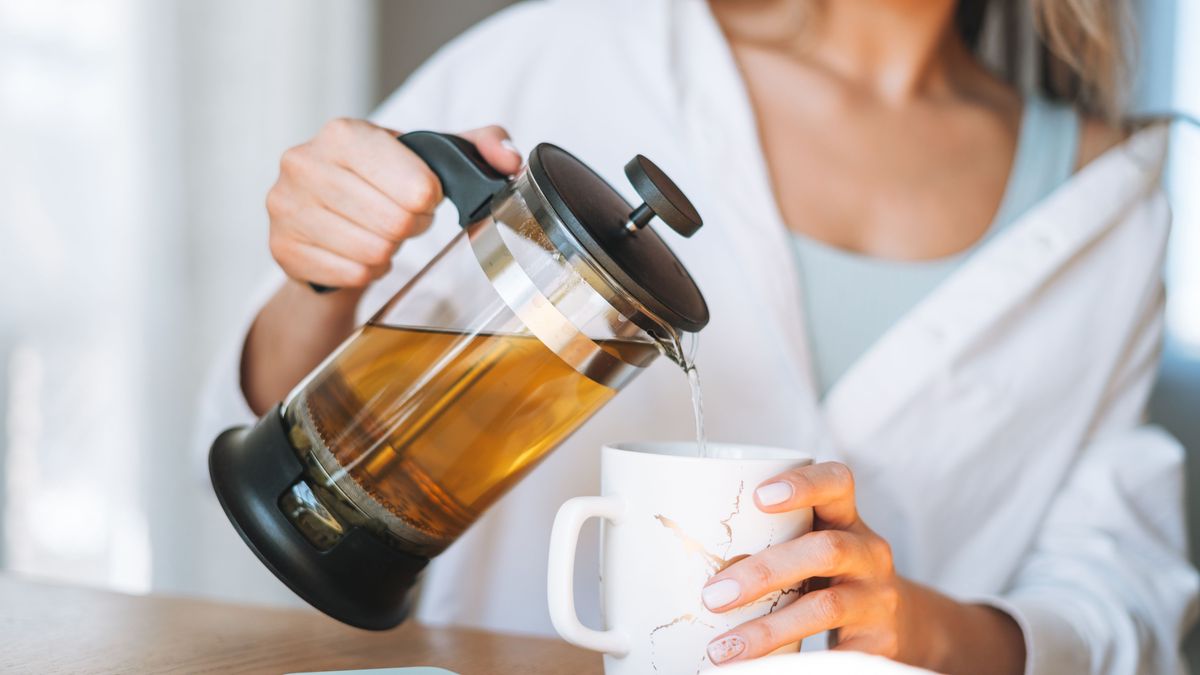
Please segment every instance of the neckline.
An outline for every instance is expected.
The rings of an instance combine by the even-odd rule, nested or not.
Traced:
[[[1057,262],[1079,250],[1114,221],[1090,215],[1113,211],[1150,187],[1160,174],[1168,134],[1164,124],[1139,131],[1079,169],[997,235],[990,244],[958,268],[873,345],[838,381],[823,400],[817,396],[798,267],[785,224],[774,200],[752,108],[735,60],[705,1],[677,0],[668,40],[671,73],[677,84],[680,124],[703,181],[714,194],[721,194],[722,216],[743,227],[716,229],[719,242],[737,259],[754,262],[745,267],[745,302],[761,310],[762,331],[771,337],[780,358],[780,368],[792,373],[798,413],[805,419],[797,437],[820,456],[837,455],[839,445],[859,443],[868,437],[964,344],[1007,313],[1053,271]],[[924,356],[914,360],[913,350]]]
[[[956,265],[991,239],[1012,208],[1021,176],[1027,173],[1028,165],[1034,158],[1032,144],[1034,131],[1046,112],[1046,104],[1037,94],[1024,97],[1018,128],[1017,139],[1001,198],[985,231],[973,242],[961,250],[942,256],[911,260],[875,256],[843,248],[787,228],[789,236],[797,246],[817,251],[829,257],[835,257],[851,264],[885,266],[900,270],[913,270]]]

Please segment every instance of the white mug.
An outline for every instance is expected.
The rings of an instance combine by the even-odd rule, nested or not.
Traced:
[[[773,593],[747,606],[719,614],[708,611],[701,601],[701,591],[708,578],[738,559],[809,532],[812,524],[811,508],[773,515],[758,511],[752,493],[761,482],[791,468],[811,464],[811,458],[792,450],[753,446],[708,443],[709,456],[699,458],[695,442],[678,443],[632,443],[603,447],[601,459],[601,497],[576,497],[563,504],[555,519],[550,542],[548,580],[549,611],[553,625],[566,642],[604,653],[606,675],[696,673],[712,667],[705,648],[712,639],[737,625],[787,606],[799,596],[799,588]],[[599,631],[582,625],[575,611],[573,582],[576,545],[582,524],[592,517],[601,518],[601,602],[605,628]],[[797,651],[797,642],[777,651]]]

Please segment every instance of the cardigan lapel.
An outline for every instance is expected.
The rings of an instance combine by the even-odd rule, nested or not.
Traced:
[[[827,425],[839,447],[855,447],[869,438],[936,374],[945,371],[956,356],[1025,300],[1083,248],[1121,220],[1130,205],[1157,186],[1166,146],[1167,129],[1161,126],[1146,129],[1101,156],[986,245],[888,331],[837,382],[825,399],[824,410]]]

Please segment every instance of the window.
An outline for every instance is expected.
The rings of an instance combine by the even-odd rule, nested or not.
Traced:
[[[145,307],[139,307],[138,227],[147,185],[139,161],[148,139],[138,133],[137,48],[131,0],[0,2],[0,148],[0,218],[4,231],[6,289],[0,301],[5,413],[4,550],[6,567],[22,572],[63,577],[133,590],[147,589],[149,582],[149,546],[140,479],[138,413],[144,401],[136,389]]]
[[[1173,137],[1172,156],[1168,186],[1170,190],[1175,217],[1168,271],[1168,326],[1176,343],[1185,350],[1200,356],[1200,125],[1180,125]],[[1176,41],[1174,109],[1185,111],[1200,120],[1200,71],[1189,65],[1200,63],[1200,3],[1180,1],[1177,6],[1178,16]]]
[[[364,115],[372,102],[372,1],[214,0],[166,3],[155,0],[0,0],[0,318],[0,566],[21,573],[142,592],[152,587],[255,599],[267,574],[237,539],[213,498],[193,443],[192,422],[200,382],[218,344],[235,330],[246,294],[269,265],[263,199],[284,149],[315,132],[322,121],[336,115]]]

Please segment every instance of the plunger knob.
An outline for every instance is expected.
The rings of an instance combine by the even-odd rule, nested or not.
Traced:
[[[671,179],[656,165],[647,158],[639,154],[629,161],[624,168],[627,177],[639,195],[644,201],[631,212],[626,227],[630,232],[635,232],[648,224],[653,217],[657,216],[675,231],[685,237],[690,237],[700,229],[703,223],[701,217],[690,201]]]

